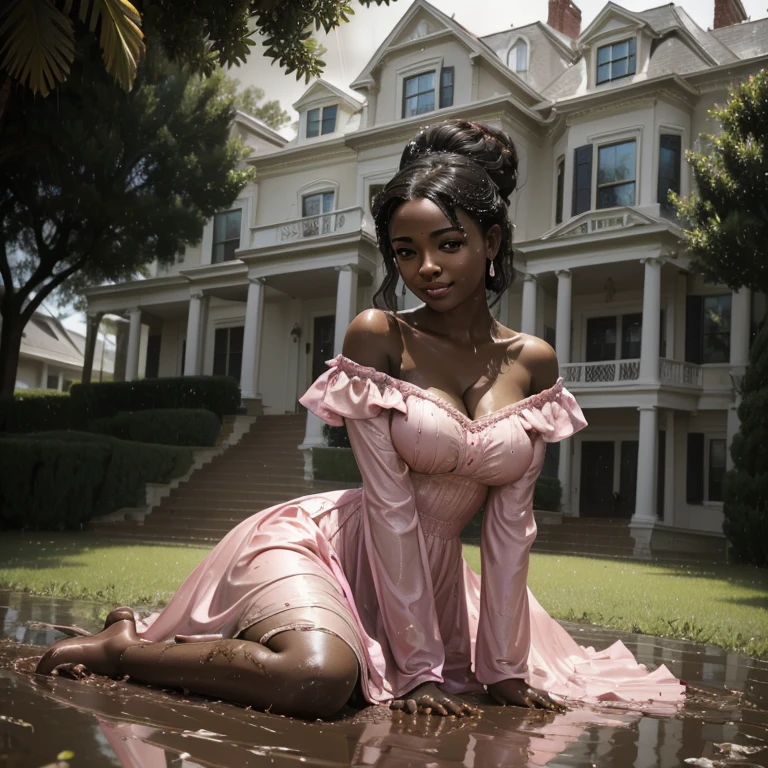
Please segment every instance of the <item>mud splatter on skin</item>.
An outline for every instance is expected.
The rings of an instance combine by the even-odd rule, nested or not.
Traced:
[[[555,764],[561,766],[619,765],[667,768],[673,765],[768,766],[768,663],[728,654],[715,647],[629,635],[569,623],[567,629],[585,645],[605,646],[619,637],[651,668],[663,662],[691,685],[684,709],[674,717],[655,718],[608,707],[573,706],[565,715],[494,706],[488,699],[476,699],[485,712],[478,718],[413,717],[381,707],[347,709],[328,722],[309,722],[267,714],[207,699],[94,676],[83,682],[33,675],[35,660],[57,635],[29,627],[27,621],[44,618],[62,624],[77,623],[97,631],[101,622],[88,606],[24,597],[24,601],[0,593],[0,633],[13,640],[0,641],[0,763],[37,766],[52,762],[58,753],[69,748],[76,753],[76,768],[139,768],[153,763],[174,764],[183,754],[188,761],[209,766],[288,768],[303,766],[335,766],[429,765],[439,768],[475,768]],[[243,650],[249,660],[258,666],[258,660]]]

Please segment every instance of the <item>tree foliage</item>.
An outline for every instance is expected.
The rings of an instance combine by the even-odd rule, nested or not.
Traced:
[[[768,121],[768,72],[761,71],[734,89],[727,104],[711,112],[722,124],[722,133],[716,136],[704,136],[706,151],[686,154],[696,181],[697,191],[684,200],[675,199],[679,214],[685,226],[684,239],[694,259],[694,266],[708,281],[725,284],[736,291],[745,286],[759,292],[768,292]],[[768,440],[768,325],[764,325],[750,351],[749,365],[741,383],[741,402],[739,406],[740,432],[734,439],[731,452],[735,468],[726,474],[724,485],[724,531],[736,559],[768,567],[768,452],[764,451]]]
[[[220,79],[195,77],[166,62],[146,61],[130,94],[115,88],[106,72],[88,64],[100,55],[95,42],[85,42],[80,53],[87,64],[74,68],[67,81],[58,88],[57,98],[28,100],[23,109],[8,111],[3,130],[7,135],[23,137],[27,150],[6,156],[0,175],[0,273],[4,286],[0,307],[3,322],[0,340],[0,393],[13,391],[22,328],[45,298],[61,286],[72,294],[84,285],[127,280],[138,275],[150,262],[171,263],[187,243],[199,241],[205,222],[218,210],[230,204],[252,175],[240,165],[245,150],[228,138],[235,110],[233,94],[222,89]]]
[[[347,21],[354,12],[351,0],[231,0],[225,3],[215,0],[134,0],[133,4],[127,0],[6,0],[0,11],[0,85],[7,91],[14,80],[43,95],[68,78],[74,59],[78,32],[87,29],[90,34],[98,36],[105,68],[124,90],[130,90],[136,76],[138,64],[145,50],[144,37],[159,44],[168,58],[200,74],[211,75],[218,66],[228,67],[245,63],[257,35],[263,36],[267,55],[288,72],[306,80],[320,75],[324,67],[322,48],[313,36],[312,29],[328,31]],[[391,0],[359,0],[363,5],[388,4]],[[2,96],[0,92],[0,115],[2,111]],[[3,85],[2,72],[7,76]]]

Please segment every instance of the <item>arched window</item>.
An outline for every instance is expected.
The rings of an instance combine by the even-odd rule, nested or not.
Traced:
[[[528,43],[520,37],[510,49],[507,56],[507,65],[513,71],[519,74],[527,73],[528,69]]]

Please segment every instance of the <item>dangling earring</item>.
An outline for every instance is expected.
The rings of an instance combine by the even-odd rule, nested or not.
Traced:
[[[404,298],[406,294],[406,286],[404,282],[403,283],[401,293],[401,294]]]
[[[490,265],[489,271],[489,275],[491,278],[495,277],[495,273],[494,260],[491,260]]]

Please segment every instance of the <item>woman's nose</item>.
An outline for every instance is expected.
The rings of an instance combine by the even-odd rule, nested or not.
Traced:
[[[420,276],[425,277],[433,276],[441,273],[441,268],[433,258],[427,254],[424,257],[420,266],[419,271]]]

